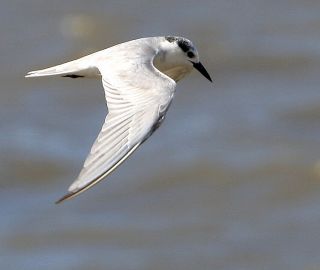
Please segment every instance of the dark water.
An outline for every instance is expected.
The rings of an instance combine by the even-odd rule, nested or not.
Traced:
[[[1,149],[0,162],[0,269],[140,269],[320,269],[320,18],[320,1],[314,1],[162,1],[154,3],[147,1],[20,1],[3,2],[0,11],[1,48],[0,145]],[[140,37],[166,34],[177,34],[188,37],[197,45],[202,60],[214,79],[213,86],[195,72],[179,84],[176,97],[165,122],[158,132],[106,181],[74,200],[58,206],[52,203],[65,192],[80,170],[83,161],[102,124],[105,114],[104,96],[100,82],[95,80],[23,79],[27,71],[61,63],[117,43]]]

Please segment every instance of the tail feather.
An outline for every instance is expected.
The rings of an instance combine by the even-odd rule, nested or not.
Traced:
[[[60,76],[73,78],[84,77],[97,77],[100,75],[99,71],[95,66],[90,63],[92,63],[90,55],[85,57],[69,62],[59,65],[40,70],[32,71],[28,72],[26,76],[24,77],[32,77],[53,76]]]

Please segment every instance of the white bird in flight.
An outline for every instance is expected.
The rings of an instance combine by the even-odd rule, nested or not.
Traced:
[[[75,197],[99,182],[111,173],[139,147],[161,124],[174,96],[176,83],[195,68],[205,77],[212,82],[209,74],[200,62],[198,53],[192,42],[185,38],[173,36],[151,37],[138,39],[123,43],[89,55],[73,61],[45,69],[29,72],[25,77],[59,76],[72,78],[95,77],[101,77],[108,109],[108,113],[99,135],[95,141],[78,177],[70,186],[66,195],[59,199],[56,203]]]

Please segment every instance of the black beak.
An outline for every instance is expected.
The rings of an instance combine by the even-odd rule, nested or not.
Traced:
[[[209,74],[201,63],[201,62],[196,63],[191,61],[193,65],[194,68],[196,69],[205,77],[211,82],[212,82],[212,80]]]

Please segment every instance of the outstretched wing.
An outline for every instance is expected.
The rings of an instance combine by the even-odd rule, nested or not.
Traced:
[[[105,94],[109,111],[104,124],[90,152],[78,177],[75,181],[69,188],[69,193],[56,202],[59,202],[71,198],[90,188],[108,175],[115,169],[145,141],[157,127],[159,120],[161,120],[169,106],[173,96],[175,85],[174,81],[154,68],[153,63],[153,58],[157,53],[150,47],[142,48],[141,45],[136,48],[127,48],[132,55],[126,55],[126,52],[117,53],[112,57],[108,56],[108,61],[104,62],[102,57],[97,65],[102,76],[102,82],[105,90]]]

